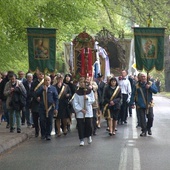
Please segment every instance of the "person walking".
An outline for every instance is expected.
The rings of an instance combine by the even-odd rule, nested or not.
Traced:
[[[27,92],[26,106],[24,112],[22,112],[26,115],[25,116],[27,122],[27,126],[30,127],[31,127],[32,123],[31,110],[30,111],[31,103],[31,88],[33,84],[33,74],[31,73],[29,73],[26,75],[27,79],[23,84]]]
[[[97,114],[99,111],[99,103],[97,89],[98,91],[98,86],[96,82],[91,78],[93,77],[87,77],[86,80],[86,86],[92,90],[93,90],[94,95],[95,99],[95,101],[92,105],[93,111],[93,122],[92,120],[93,128],[93,133],[94,137],[96,135],[97,125],[98,121]]]
[[[109,127],[109,135],[111,136],[116,134],[116,127],[119,113],[121,106],[121,102],[122,98],[120,86],[119,88],[117,80],[116,78],[111,78],[109,82],[109,85],[106,87],[104,95],[104,116],[107,118]]]
[[[122,101],[121,110],[119,116],[119,122],[123,125],[125,123],[127,123],[128,108],[128,104],[130,101],[132,89],[131,91],[131,85],[129,80],[128,79],[127,72],[126,70],[122,70],[121,74],[123,74],[117,79],[118,81],[118,83],[121,89],[122,97]]]
[[[54,83],[54,85],[57,90],[58,94],[59,104],[58,113],[56,118],[57,132],[57,136],[60,137],[61,135],[60,128],[62,124],[62,128],[64,135],[67,135],[67,125],[68,119],[70,119],[69,102],[70,97],[72,96],[71,91],[69,87],[69,86],[64,83],[63,82],[64,78],[62,74],[58,74],[56,78],[57,80],[55,85]]]
[[[79,79],[79,88],[76,92],[72,103],[73,105],[73,107],[76,113],[77,125],[78,133],[80,141],[80,146],[84,146],[84,138],[87,138],[89,145],[92,141],[92,125],[93,113],[92,104],[94,103],[95,99],[93,91],[90,88],[86,87],[85,80],[84,76]]]
[[[39,98],[36,94],[36,91],[43,85],[44,81],[44,76],[42,72],[37,72],[37,79],[34,80],[31,87],[31,100],[30,107],[32,114],[33,121],[33,125],[35,129],[35,137],[38,137],[39,135],[39,108],[40,96]]]
[[[70,127],[72,123],[72,113],[75,113],[73,108],[71,104],[71,101],[74,96],[76,89],[76,87],[73,83],[73,82],[71,74],[66,74],[64,77],[63,83],[69,86],[69,87],[71,91],[71,96],[69,98],[69,106],[68,104],[69,109],[69,113],[70,117],[68,118],[67,127],[67,131],[70,132],[71,131]]]
[[[16,75],[14,74],[10,74],[9,77],[9,82],[6,83],[4,91],[4,94],[7,98],[6,103],[8,111],[9,109],[10,118],[10,122],[9,120],[10,126],[10,132],[14,132],[14,117],[16,114],[17,131],[17,133],[21,133],[21,117],[20,112],[23,108],[24,106],[20,105],[24,102],[22,97],[21,96],[22,94],[25,98],[25,103],[26,105],[26,90],[22,83],[22,82],[16,79]]]
[[[103,75],[99,73],[97,74],[97,78],[96,82],[98,86],[97,93],[98,93],[98,97],[99,109],[97,111],[97,127],[100,128],[101,126],[101,119],[103,112],[103,102],[104,88],[106,83],[104,83],[103,79]]]
[[[39,88],[36,93],[38,97],[40,97],[39,113],[40,119],[41,137],[42,139],[51,140],[51,135],[53,119],[54,114],[57,114],[58,112],[58,95],[57,91],[55,87],[51,85],[51,78],[48,76],[47,75],[44,79],[44,85]]]
[[[148,133],[148,135],[152,135],[152,133],[151,129],[153,125],[153,120],[154,116],[153,111],[153,92],[155,95],[158,91],[156,86],[155,83],[150,82],[152,81],[147,82],[147,77],[145,73],[141,73],[140,76],[140,80],[136,85],[132,94],[132,97],[130,103],[133,109],[135,104],[138,109],[138,113],[140,117],[140,121],[142,133],[139,135],[142,137],[147,135],[147,131]]]
[[[0,84],[0,100],[2,101],[2,105],[5,117],[7,124],[6,123],[6,128],[9,128],[9,112],[6,105],[6,100],[7,98],[4,94],[4,89],[6,84],[9,80],[9,75],[14,74],[14,72],[12,71],[8,71],[7,74],[5,72],[3,79]]]
[[[18,75],[17,79],[19,80],[24,84],[25,81],[26,83],[25,73],[22,71],[18,71]],[[21,116],[21,124],[24,125],[25,125],[26,116],[25,118],[26,114],[25,116],[25,108],[20,112],[22,113]]]

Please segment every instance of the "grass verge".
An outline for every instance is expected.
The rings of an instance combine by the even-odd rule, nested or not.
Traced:
[[[160,94],[163,96],[170,98],[170,92],[161,92]]]

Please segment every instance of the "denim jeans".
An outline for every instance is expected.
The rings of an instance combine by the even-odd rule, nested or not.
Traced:
[[[10,109],[9,112],[10,116],[9,117],[10,119],[9,120],[10,128],[14,128],[15,121],[15,117],[16,115],[16,119],[17,129],[21,129],[21,118],[20,111],[18,111]]]
[[[6,101],[4,101],[2,102],[3,108],[3,109],[5,117],[7,124],[9,124],[9,113],[6,107]]]

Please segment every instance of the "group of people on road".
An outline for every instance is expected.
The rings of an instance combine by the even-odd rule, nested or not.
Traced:
[[[17,133],[21,133],[21,125],[25,125],[25,119],[28,127],[34,126],[35,130],[35,137],[37,137],[41,134],[41,139],[51,140],[51,136],[53,121],[54,119],[55,132],[59,138],[62,133],[65,135],[69,132],[72,119],[72,113],[74,113],[77,121],[77,129],[80,142],[80,146],[84,146],[84,139],[87,138],[89,145],[92,141],[92,135],[96,135],[96,130],[100,128],[102,115],[104,116],[107,123],[107,129],[110,136],[115,135],[117,130],[117,124],[123,125],[127,123],[128,113],[130,117],[132,114],[132,110],[136,105],[136,109],[138,124],[142,130],[141,136],[146,136],[146,134],[152,135],[151,128],[153,124],[153,93],[157,93],[157,88],[154,82],[148,81],[145,73],[139,73],[139,75],[134,77],[128,75],[126,70],[121,70],[121,76],[117,77],[111,75],[107,77],[107,82],[103,82],[103,76],[99,73],[97,78],[95,79],[91,77],[80,77],[78,81],[74,80],[71,74],[52,73],[52,74],[46,76],[41,72],[37,70],[37,71],[34,75],[29,72],[25,75],[23,71],[18,71],[18,76],[12,71],[5,72],[0,84],[0,99],[5,117],[7,122],[7,128],[10,128],[10,132],[15,132],[15,122],[17,127]]]

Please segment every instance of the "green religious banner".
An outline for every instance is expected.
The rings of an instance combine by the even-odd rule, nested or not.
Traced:
[[[137,70],[143,70],[143,69],[149,72],[154,68],[158,71],[162,71],[163,70],[164,60],[164,38],[165,28],[161,28],[143,27],[136,27],[135,29],[134,27],[134,32],[135,48],[136,66]]]
[[[29,67],[30,71],[40,70],[40,71],[44,72],[46,71],[51,72],[55,71],[56,55],[56,29],[50,28],[27,28],[28,41],[28,45],[29,63]]]

